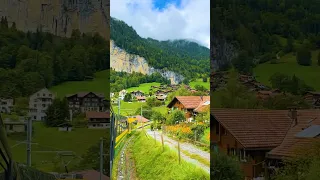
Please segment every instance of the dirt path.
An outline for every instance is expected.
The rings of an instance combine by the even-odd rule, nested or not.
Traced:
[[[134,137],[130,137],[127,141],[123,148],[122,148],[120,156],[121,156],[119,161],[118,164],[118,175],[117,180],[126,180],[137,179],[136,176],[135,166],[131,151],[128,149],[127,148],[132,142],[132,138]]]
[[[196,165],[204,170],[209,173],[210,173],[210,167],[207,165],[197,160],[190,157],[190,153],[192,155],[196,155],[209,162],[210,162],[210,153],[202,150],[195,146],[189,143],[183,142],[181,142],[180,145],[181,153],[181,157],[185,160]],[[163,135],[165,145],[168,145],[169,147],[174,149],[177,150],[177,146],[178,142],[169,137],[165,135]],[[146,131],[153,139],[154,137],[154,133],[156,136],[156,140],[160,142],[161,142],[161,133],[157,131],[151,131],[150,129]]]

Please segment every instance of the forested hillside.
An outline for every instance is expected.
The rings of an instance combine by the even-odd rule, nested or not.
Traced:
[[[34,33],[29,32],[27,33],[17,30],[14,24],[10,28],[6,19],[1,18],[0,37],[0,93],[2,97],[14,97],[27,96],[44,87],[48,88],[66,81],[80,81],[93,76],[94,72],[109,68],[109,42],[105,41],[99,34],[89,35],[82,34],[77,30],[73,30],[71,38],[64,38],[55,36],[51,34],[38,31]]]
[[[214,37],[224,39],[235,48],[240,57],[232,63],[241,71],[251,73],[253,67],[257,64],[265,62],[277,58],[277,57],[290,52],[295,52],[302,48],[306,48],[310,51],[320,47],[320,8],[320,0],[307,0],[309,1],[294,0],[217,0],[211,9],[212,17],[211,23],[213,28],[212,34]]]
[[[116,45],[127,52],[131,54],[135,54],[145,58],[150,66],[159,69],[164,69],[173,71],[191,79],[193,74],[189,73],[192,72],[202,74],[209,74],[210,69],[210,65],[209,57],[210,53],[208,48],[201,46],[196,43],[185,40],[165,41],[160,41],[149,38],[146,39],[139,36],[133,28],[129,26],[123,21],[111,18],[111,39],[115,41]]]
[[[145,83],[157,82],[165,84],[170,84],[170,80],[166,79],[167,78],[162,77],[160,73],[154,73],[150,75],[144,75],[140,73],[137,73],[135,72],[131,74],[124,72],[117,72],[113,70],[111,70],[110,75],[110,92],[118,92],[122,90],[122,89],[126,89],[132,87],[138,87],[140,84]]]

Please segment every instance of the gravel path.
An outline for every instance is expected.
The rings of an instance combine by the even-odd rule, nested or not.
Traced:
[[[128,179],[127,164],[127,160],[128,160],[126,156],[126,149],[129,144],[130,144],[133,137],[130,137],[127,141],[125,145],[122,148],[120,156],[121,156],[119,161],[118,164],[118,175],[117,180],[124,180]]]
[[[184,153],[182,152],[184,151],[188,152],[190,154],[196,154],[209,161],[210,163],[210,153],[204,151],[189,143],[183,142],[181,142],[180,145],[181,153],[181,157],[185,160],[196,165],[204,170],[210,174],[210,167],[196,160],[191,158]],[[172,148],[176,150],[177,150],[176,145],[177,147],[178,143],[177,141],[172,139],[165,135],[163,135],[165,145],[167,145]],[[153,138],[154,138],[154,134],[155,132],[157,142],[158,141],[161,142],[161,133],[157,131],[151,131],[150,129],[146,132]]]

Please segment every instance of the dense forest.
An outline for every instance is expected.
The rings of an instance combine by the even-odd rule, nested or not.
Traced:
[[[118,92],[124,89],[126,89],[132,87],[137,87],[141,84],[143,83],[147,83],[156,82],[164,84],[170,84],[170,80],[166,79],[167,78],[162,77],[160,73],[154,73],[150,75],[142,75],[144,74],[134,72],[131,74],[124,72],[117,72],[113,70],[111,70],[110,73],[110,92]]]
[[[110,64],[109,60],[109,42],[105,41],[100,35],[81,34],[79,30],[73,30],[71,38],[66,38],[58,37],[51,34],[39,31],[35,32],[23,32],[16,29],[15,22],[10,27],[5,17],[1,19],[0,36],[0,93],[2,97],[16,97],[27,96],[44,87],[48,88],[66,81],[80,81],[88,78],[92,78],[94,72],[106,69],[109,69]]]
[[[160,69],[164,69],[173,71],[178,73],[189,79],[193,78],[191,72],[209,76],[210,68],[210,63],[209,59],[210,51],[208,48],[201,46],[199,44],[185,40],[164,41],[160,41],[149,38],[146,39],[139,36],[133,28],[129,26],[123,21],[111,18],[111,39],[114,40],[117,46],[125,50],[129,53],[138,55],[145,58],[150,65],[155,68]]]
[[[211,22],[212,30],[211,34],[215,39],[223,38],[239,52],[233,52],[239,55],[239,58],[236,58],[224,67],[220,67],[220,69],[227,69],[233,64],[238,69],[246,73],[252,73],[252,69],[256,64],[268,61],[289,52],[295,52],[302,48],[312,50],[320,47],[320,8],[320,0],[314,0],[302,1],[300,0],[217,0],[213,5],[211,12]]]

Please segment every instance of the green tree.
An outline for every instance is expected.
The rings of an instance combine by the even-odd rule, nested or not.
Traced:
[[[46,112],[47,117],[45,121],[46,125],[50,127],[56,127],[65,122],[69,116],[69,111],[68,104],[66,99],[61,100],[57,98],[53,100],[53,102],[48,108]]]
[[[131,102],[132,100],[132,98],[131,93],[126,93],[125,98],[124,96],[124,101],[127,102]]]
[[[312,63],[311,56],[311,52],[305,48],[301,48],[297,53],[296,59],[298,64],[304,66],[310,66]]]
[[[207,91],[207,90],[204,86],[197,84],[196,83],[195,88],[198,92],[199,91]]]
[[[239,53],[238,57],[234,58],[233,62],[232,63],[235,68],[239,73],[246,74],[252,74],[254,64],[253,63],[252,58],[250,58],[247,51],[244,50]]]
[[[211,158],[211,162],[216,165],[215,166],[211,166],[210,169],[211,173],[210,174],[212,178],[216,178],[226,180],[240,180],[244,179],[244,177],[240,166],[240,162],[233,158],[227,155],[222,152],[212,152],[210,158]]]
[[[288,53],[293,51],[293,38],[290,36],[291,37],[287,38],[287,43],[285,49],[285,53]]]
[[[171,125],[182,122],[186,120],[185,113],[183,111],[177,110],[175,110],[172,112],[171,113],[167,119],[166,122],[167,125]]]

